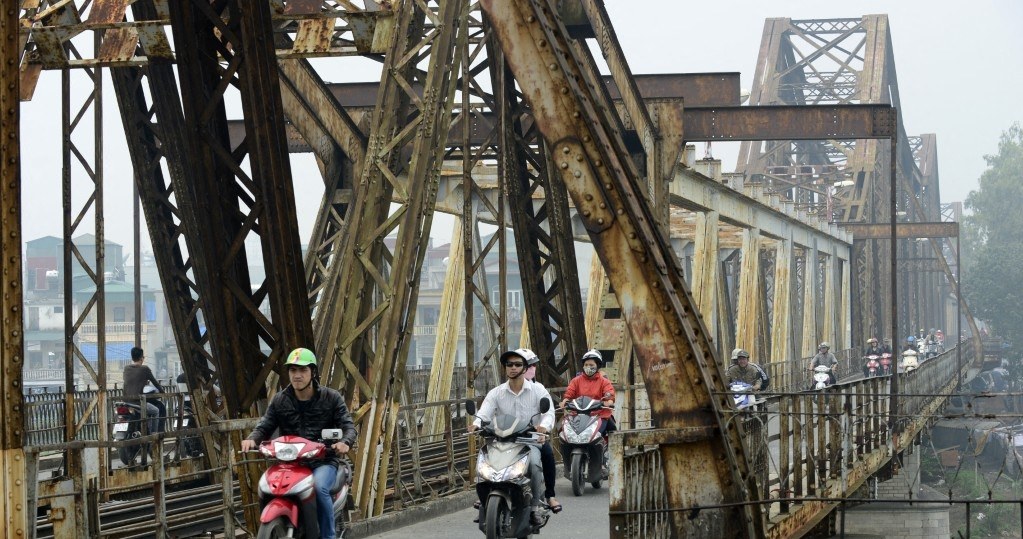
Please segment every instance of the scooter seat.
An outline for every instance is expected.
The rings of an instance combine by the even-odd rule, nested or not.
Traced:
[[[337,494],[348,482],[351,474],[350,468],[347,465],[343,464],[338,468],[334,483],[332,486],[330,491],[331,495]]]

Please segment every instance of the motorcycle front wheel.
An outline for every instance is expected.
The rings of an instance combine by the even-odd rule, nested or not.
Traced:
[[[504,501],[500,496],[493,495],[488,498],[485,517],[485,531],[487,539],[498,539],[502,537],[502,527],[507,518],[508,509]]]
[[[573,455],[571,465],[571,477],[573,494],[580,497],[583,493],[584,478],[583,459],[581,455]]]
[[[257,539],[279,539],[289,537],[289,531],[290,525],[286,518],[282,516],[275,519],[270,522],[261,524],[261,525],[257,533]]]

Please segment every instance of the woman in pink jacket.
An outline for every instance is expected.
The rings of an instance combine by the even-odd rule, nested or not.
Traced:
[[[615,399],[615,391],[610,380],[599,370],[605,365],[599,350],[591,349],[582,356],[582,372],[571,380],[563,396],[559,407],[563,408],[567,402],[578,397],[585,396],[601,401],[606,408],[601,410],[598,414],[604,421],[601,428],[601,434],[605,436],[608,431],[616,430],[612,409]]]

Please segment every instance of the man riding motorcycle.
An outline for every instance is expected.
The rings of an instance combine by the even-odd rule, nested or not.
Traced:
[[[467,425],[470,433],[482,426],[483,421],[491,421],[498,413],[516,416],[522,421],[527,423],[531,421],[544,398],[553,401],[545,387],[524,378],[527,356],[536,355],[527,349],[520,349],[504,352],[500,357],[500,362],[504,368],[507,381],[491,390],[487,395],[476,414],[474,422]],[[530,483],[532,492],[536,494],[544,491],[540,450],[532,445],[529,450]],[[534,429],[539,435],[539,442],[546,442],[546,437],[555,424],[554,412],[552,408],[540,415],[539,423]],[[532,509],[531,522],[537,526],[541,523],[542,517],[539,511],[540,496],[534,495],[531,499]]]
[[[809,371],[813,371],[815,367],[824,366],[829,368],[829,375],[830,379],[827,385],[834,385],[837,381],[837,375],[836,370],[838,362],[834,354],[830,352],[830,346],[828,342],[821,342],[818,347],[818,353],[812,359],[809,367]]]
[[[312,464],[316,496],[316,510],[321,539],[334,539],[335,526],[331,490],[341,461],[340,457],[348,453],[357,438],[357,430],[341,394],[335,390],[319,385],[317,360],[313,352],[305,348],[297,348],[288,354],[285,364],[290,385],[274,395],[265,413],[250,435],[241,444],[241,451],[249,451],[255,449],[261,441],[268,439],[276,430],[282,435],[296,435],[309,440],[318,440],[323,429],[340,428],[343,432],[342,440],[330,446],[336,453],[331,458]]]
[[[759,366],[749,361],[750,355],[746,350],[738,349],[735,353],[735,363],[728,368],[726,375],[729,384],[740,382],[745,383],[750,385],[754,391],[761,391],[763,380]]]
[[[869,361],[867,358],[871,356],[876,356],[875,360],[879,361],[880,357],[884,352],[883,347],[879,346],[877,338],[872,337],[867,341],[867,345],[863,351],[864,362],[862,368],[864,378],[869,377],[869,369],[868,365]]]

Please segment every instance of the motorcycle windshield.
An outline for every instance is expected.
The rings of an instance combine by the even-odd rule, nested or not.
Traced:
[[[510,442],[493,441],[485,446],[481,451],[482,457],[496,470],[500,470],[509,466],[521,459],[522,455],[528,452],[527,445]]]
[[[597,421],[599,417],[580,414],[573,416],[569,416],[565,421],[566,426],[572,433],[580,433],[582,432],[593,423]]]

